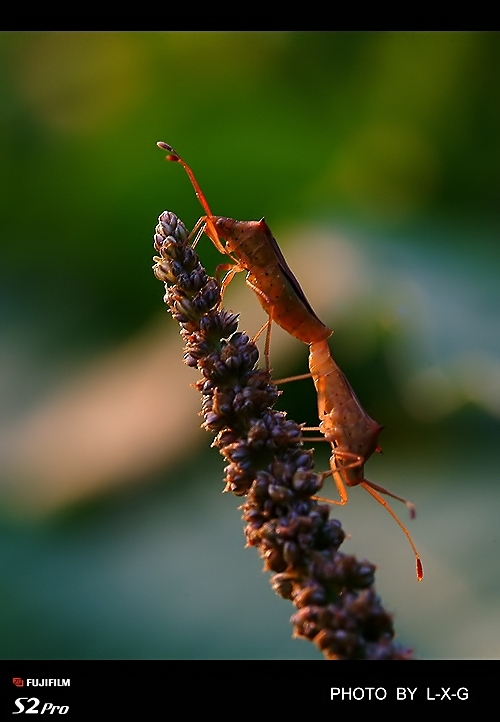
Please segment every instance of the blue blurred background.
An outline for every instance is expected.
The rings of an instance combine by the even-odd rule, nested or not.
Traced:
[[[4,33],[0,35],[1,330],[0,487],[0,657],[5,658],[322,658],[310,644],[290,639],[292,606],[274,595],[254,549],[245,550],[238,500],[222,492],[223,462],[200,425],[196,372],[183,366],[179,330],[164,310],[161,286],[151,273],[152,235],[158,214],[169,208],[191,227],[202,212],[181,166],[166,163],[154,142],[169,141],[193,168],[215,213],[241,219],[266,218],[316,311],[335,331],[330,347],[370,415],[386,427],[380,440],[385,452],[367,464],[367,477],[414,501],[419,515],[409,527],[424,562],[426,578],[417,585],[412,554],[403,535],[384,510],[361,490],[353,489],[347,508],[333,510],[350,536],[343,549],[377,563],[377,591],[394,615],[399,638],[423,658],[494,658],[500,656],[499,539],[500,295],[498,291],[500,158],[500,37],[493,33]],[[306,371],[307,348],[278,330],[273,332],[272,361],[277,377]],[[305,381],[286,387],[278,405],[298,421],[317,424],[313,385]],[[266,318],[240,276],[227,293],[227,304],[241,315],[241,327],[254,334]],[[197,247],[210,272],[221,259],[206,238]],[[327,468],[328,450],[317,448],[317,469]]]

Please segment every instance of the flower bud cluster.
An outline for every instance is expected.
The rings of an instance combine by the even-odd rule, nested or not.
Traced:
[[[256,345],[247,335],[237,330],[238,317],[221,307],[220,285],[207,275],[190,243],[189,235],[183,223],[172,213],[166,211],[160,215],[154,238],[155,258],[154,273],[165,285],[164,301],[180,326],[185,345],[184,362],[202,372],[202,378],[196,385],[202,395],[203,427],[216,435],[213,442],[227,462],[225,469],[225,490],[246,498],[243,508],[247,545],[256,547],[264,563],[264,569],[273,573],[271,584],[277,594],[292,601],[298,610],[291,619],[295,636],[312,641],[329,659],[410,659],[412,650],[400,649],[393,640],[394,632],[391,616],[384,610],[373,588],[375,565],[338,551],[345,537],[339,521],[329,518],[329,506],[314,499],[322,484],[322,476],[313,472],[313,452],[303,449],[301,427],[273,407],[279,394],[267,371],[257,368],[258,352]]]

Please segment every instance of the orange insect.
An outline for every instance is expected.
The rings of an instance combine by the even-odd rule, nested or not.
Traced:
[[[197,196],[206,214],[199,219],[192,232],[192,236],[198,231],[194,244],[203,232],[207,235],[222,254],[229,256],[234,263],[219,265],[217,271],[228,271],[222,283],[222,293],[236,272],[247,271],[246,282],[256,295],[270,319],[261,330],[267,327],[267,334],[265,350],[266,363],[268,368],[271,321],[275,322],[294,337],[308,344],[325,340],[333,333],[316,315],[285,259],[264,218],[258,221],[239,221],[229,218],[213,215],[202,191],[191,169],[171,146],[163,142],[157,142],[160,148],[169,151],[168,160],[180,163],[187,172]],[[225,245],[221,242],[221,238],[225,241]]]
[[[348,500],[346,486],[351,487],[360,485],[385,507],[401,528],[406,536],[415,555],[417,579],[421,581],[423,577],[423,567],[420,557],[408,531],[381,494],[387,495],[406,504],[410,511],[411,518],[415,518],[415,508],[411,503],[380,486],[366,479],[364,475],[364,464],[375,451],[379,450],[378,437],[383,427],[369,417],[362,407],[347,379],[333,359],[327,341],[321,341],[310,344],[309,366],[318,396],[318,413],[320,420],[319,430],[333,447],[330,459],[331,470],[324,475],[331,474],[340,496],[340,501],[325,500],[337,505],[345,505]]]
[[[382,427],[365,412],[345,376],[333,359],[326,339],[333,333],[315,314],[265,221],[240,221],[213,215],[202,191],[191,169],[171,146],[163,142],[157,142],[159,147],[169,152],[167,159],[181,164],[187,172],[199,200],[206,214],[198,220],[190,236],[196,234],[193,246],[204,231],[220,252],[230,257],[233,263],[220,265],[217,271],[228,270],[222,285],[222,292],[236,272],[247,271],[246,282],[256,293],[269,318],[265,351],[267,368],[268,362],[271,322],[274,321],[293,336],[310,346],[309,366],[310,373],[281,380],[278,384],[312,376],[317,391],[320,426],[303,430],[320,430],[324,435],[324,439],[332,445],[331,468],[325,475],[332,475],[340,496],[340,501],[324,500],[337,505],[344,505],[348,500],[346,487],[361,485],[391,514],[405,534],[415,554],[418,580],[423,579],[423,569],[420,557],[408,531],[388,504],[379,494],[385,494],[405,503],[410,510],[411,518],[416,514],[412,504],[364,477],[364,465],[370,456],[379,449],[377,439]]]

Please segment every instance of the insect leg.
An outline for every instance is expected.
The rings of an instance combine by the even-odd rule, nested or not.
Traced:
[[[366,484],[376,491],[389,496],[404,503],[409,510],[410,518],[413,519],[416,517],[416,513],[414,505],[405,499],[391,492],[385,488],[377,484],[366,479],[363,479],[363,484]],[[333,453],[337,458],[346,459],[353,458],[352,462],[347,464],[343,464],[341,468],[345,469],[354,468],[363,465],[365,461],[362,457],[341,448],[335,448]]]
[[[336,501],[322,497],[316,496],[313,497],[314,499],[325,502],[330,504],[344,506],[348,501],[348,493],[346,487],[339,470],[335,465],[334,459],[334,455],[333,453],[330,460],[331,466],[331,470],[322,473],[322,479],[323,479],[331,475],[336,486],[340,497],[340,501]]]
[[[273,380],[273,383],[276,385],[284,384],[289,382],[301,380],[311,378],[311,373],[306,373],[277,380]],[[308,427],[304,430],[319,430],[319,427]]]
[[[200,217],[193,228],[189,235],[188,240],[191,244],[192,248],[195,248],[201,236],[205,230],[205,217]],[[194,235],[194,241],[192,239]]]
[[[216,269],[216,279],[220,286],[220,290],[221,304],[223,299],[224,294],[227,287],[235,275],[237,273],[246,270],[240,266],[236,264],[219,264]],[[227,272],[223,280],[221,282],[221,276],[223,271],[227,271]]]
[[[270,315],[266,325],[267,326],[265,344],[264,349],[264,353],[266,365],[266,372],[270,374],[270,347],[272,324],[272,315]]]

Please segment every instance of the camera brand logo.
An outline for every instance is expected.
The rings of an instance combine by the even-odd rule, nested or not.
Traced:
[[[26,681],[26,686],[48,687],[55,686],[59,687],[62,686],[70,686],[70,679],[32,679],[28,678]],[[12,680],[14,685],[17,687],[23,687],[25,683],[23,679],[15,676]]]

